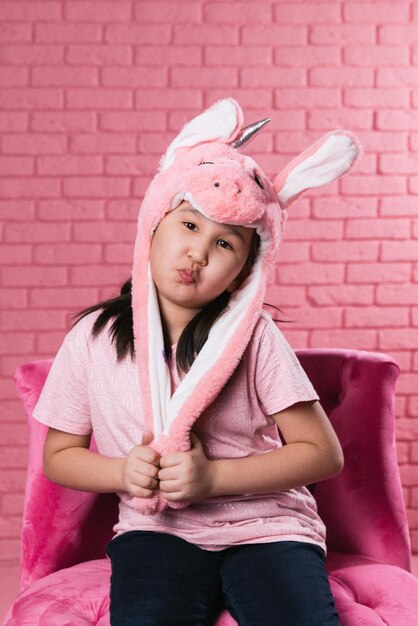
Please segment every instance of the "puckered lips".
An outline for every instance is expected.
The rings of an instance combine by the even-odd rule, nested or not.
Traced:
[[[178,272],[180,279],[183,284],[193,284],[196,282],[196,278],[195,274],[192,270],[185,268],[181,268],[183,269],[178,270]]]

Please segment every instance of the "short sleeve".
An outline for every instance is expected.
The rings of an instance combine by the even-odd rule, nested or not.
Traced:
[[[266,316],[267,323],[260,337],[257,355],[255,378],[257,396],[266,415],[272,415],[300,401],[318,400],[319,397],[294,352],[271,318]]]
[[[89,353],[88,330],[91,330],[91,315],[81,319],[67,334],[54,359],[43,388],[33,412],[33,417],[40,422],[50,427],[77,435],[89,435],[92,431],[88,386]]]

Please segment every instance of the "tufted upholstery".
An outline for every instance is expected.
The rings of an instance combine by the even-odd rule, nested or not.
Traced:
[[[411,626],[418,623],[418,582],[410,573],[410,552],[407,523],[394,444],[394,390],[399,371],[394,361],[386,355],[352,350],[303,350],[296,353],[314,385],[341,441],[345,455],[345,468],[338,477],[312,486],[321,515],[327,526],[329,551],[327,566],[342,626]],[[109,626],[108,597],[110,566],[104,555],[104,544],[110,539],[117,512],[116,496],[106,494],[96,495],[72,491],[50,483],[42,474],[42,451],[46,428],[32,419],[31,414],[50,367],[51,360],[30,362],[16,369],[15,380],[25,406],[30,430],[30,449],[22,539],[21,594],[9,611],[4,626]],[[236,623],[225,610],[217,619],[216,626],[232,626]]]

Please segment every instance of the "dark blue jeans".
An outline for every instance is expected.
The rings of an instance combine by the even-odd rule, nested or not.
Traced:
[[[243,545],[214,552],[201,549],[177,537],[163,533],[132,531],[119,536],[108,544],[107,549],[112,564],[110,616],[112,626],[201,626],[213,624],[222,607],[226,606],[240,626],[340,626],[324,565],[324,553],[319,547],[303,542],[281,542]]]

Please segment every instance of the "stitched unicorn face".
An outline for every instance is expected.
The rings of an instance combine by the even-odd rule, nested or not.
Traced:
[[[215,221],[247,226],[253,226],[259,222],[265,212],[267,205],[271,203],[275,203],[277,214],[281,211],[276,194],[270,182],[258,166],[250,157],[242,155],[235,149],[225,144],[211,144],[207,143],[192,150],[171,167],[178,169],[181,180],[179,191],[173,199],[172,208],[177,205],[179,199],[186,199],[198,210]]]

